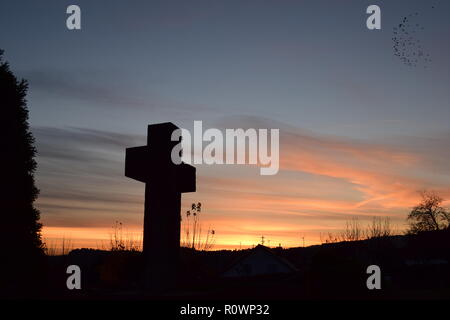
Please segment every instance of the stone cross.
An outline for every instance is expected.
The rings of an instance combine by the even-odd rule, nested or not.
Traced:
[[[196,168],[184,163],[174,164],[171,157],[172,150],[180,141],[171,141],[172,132],[179,128],[171,122],[148,125],[147,146],[135,147],[126,149],[125,176],[145,183],[144,235],[143,240],[144,268],[145,286],[147,290],[158,291],[174,287],[177,279],[179,260],[180,236],[180,221],[181,193],[196,191]]]

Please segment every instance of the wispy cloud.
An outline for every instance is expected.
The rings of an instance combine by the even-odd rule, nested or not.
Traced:
[[[389,140],[373,141],[326,135],[321,135],[270,120],[256,117],[224,118],[222,125],[233,124],[245,128],[280,128],[280,158],[281,170],[297,171],[344,180],[352,184],[353,189],[362,192],[364,198],[357,205],[363,205],[371,201],[384,200],[386,205],[395,205],[396,201],[401,207],[416,200],[416,192],[421,189],[432,188],[449,195],[450,167],[447,160],[450,155],[447,147],[450,142],[450,133],[445,133],[435,137],[426,138],[404,137],[394,137]]]
[[[48,94],[61,97],[67,99],[73,99],[85,102],[89,102],[97,105],[111,107],[119,107],[123,108],[124,106],[138,108],[154,108],[157,104],[151,103],[146,99],[137,97],[137,92],[118,91],[114,87],[96,84],[92,79],[93,74],[84,72],[80,74],[75,74],[67,72],[57,71],[50,71],[32,71],[24,73],[24,77],[29,80],[32,90],[42,91]],[[113,75],[118,78],[121,75]],[[127,92],[127,94],[123,94],[120,92]]]
[[[444,135],[426,140],[398,137],[388,141],[370,141],[315,134],[284,124],[257,118],[241,118],[221,124],[226,127],[280,128],[281,149],[280,153],[281,171],[276,176],[259,176],[257,168],[246,166],[198,166],[197,192],[183,195],[183,211],[192,202],[200,201],[204,203],[203,222],[217,230],[218,241],[232,242],[240,238],[247,240],[262,232],[276,236],[277,241],[287,243],[297,236],[296,231],[307,233],[310,240],[319,238],[318,233],[341,228],[345,220],[355,216],[368,220],[374,215],[391,217],[396,224],[403,225],[409,208],[418,200],[417,191],[424,188],[438,190],[445,198],[450,198],[449,168],[446,164],[449,135]],[[40,206],[45,224],[54,227],[91,227],[106,228],[118,219],[137,229],[141,228],[143,203],[143,184],[124,178],[124,151],[126,147],[145,144],[145,136],[122,134],[79,128],[55,128],[41,127],[32,129],[37,138],[39,155],[38,185],[41,189]],[[221,229],[224,237],[220,241]]]
[[[43,222],[49,225],[108,225],[118,217],[128,214],[121,219],[127,222],[143,203],[143,195],[138,184],[134,184],[124,177],[124,170],[125,148],[139,144],[145,141],[145,137],[136,135],[115,133],[91,129],[38,127],[32,129],[37,141],[38,159],[37,182],[41,192],[38,202],[43,214]]]

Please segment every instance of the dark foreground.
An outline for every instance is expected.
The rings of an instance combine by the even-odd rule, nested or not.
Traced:
[[[41,286],[36,286],[28,292],[23,291],[13,296],[4,295],[4,298],[27,298],[43,300],[132,300],[185,301],[275,301],[310,300],[393,300],[418,299],[423,300],[450,299],[450,232],[446,230],[438,232],[432,232],[414,236],[397,236],[353,242],[344,242],[304,248],[281,249],[270,249],[273,253],[295,266],[295,272],[231,278],[223,276],[224,270],[244,256],[251,254],[251,250],[202,252],[186,249],[181,250],[181,269],[177,287],[155,292],[142,289],[142,256],[141,252],[86,250],[88,249],[75,250],[66,256],[47,257],[46,270],[42,276]],[[66,284],[67,277],[66,268],[70,265],[78,265],[82,271],[81,290],[68,290]],[[371,290],[367,288],[366,281],[369,276],[366,272],[368,265],[378,265],[381,270],[381,290]]]

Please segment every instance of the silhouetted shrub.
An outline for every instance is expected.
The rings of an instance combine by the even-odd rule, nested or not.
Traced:
[[[0,159],[2,174],[0,194],[1,200],[0,204],[1,216],[0,244],[2,245],[1,256],[0,290],[6,295],[28,295],[33,289],[37,289],[36,281],[42,278],[43,246],[40,233],[39,212],[33,205],[39,192],[34,183],[34,172],[36,168],[34,139],[29,129],[28,120],[28,111],[25,98],[28,86],[25,80],[18,80],[10,70],[9,64],[2,60],[3,51],[0,50],[0,92],[1,122],[0,126],[1,148],[2,155]]]

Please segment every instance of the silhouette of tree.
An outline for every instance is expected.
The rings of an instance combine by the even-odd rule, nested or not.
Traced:
[[[31,284],[31,278],[35,278],[34,271],[39,270],[39,262],[43,255],[43,245],[41,239],[41,225],[39,221],[39,212],[33,205],[39,192],[34,183],[34,172],[36,168],[34,139],[29,129],[28,120],[28,110],[26,104],[26,96],[28,85],[25,80],[18,80],[10,70],[8,62],[3,61],[3,51],[0,49],[0,94],[1,120],[0,131],[2,156],[0,161],[2,173],[0,195],[1,199],[0,206],[1,212],[0,223],[2,227],[0,231],[2,261],[1,266],[0,287],[4,289],[13,287],[22,290]]]
[[[441,230],[445,228],[449,227],[450,213],[446,209],[441,206],[443,199],[437,194],[434,192],[421,191],[422,200],[421,203],[414,207],[408,216],[408,220],[410,220],[410,226],[409,233],[413,233],[413,234],[425,231]]]

